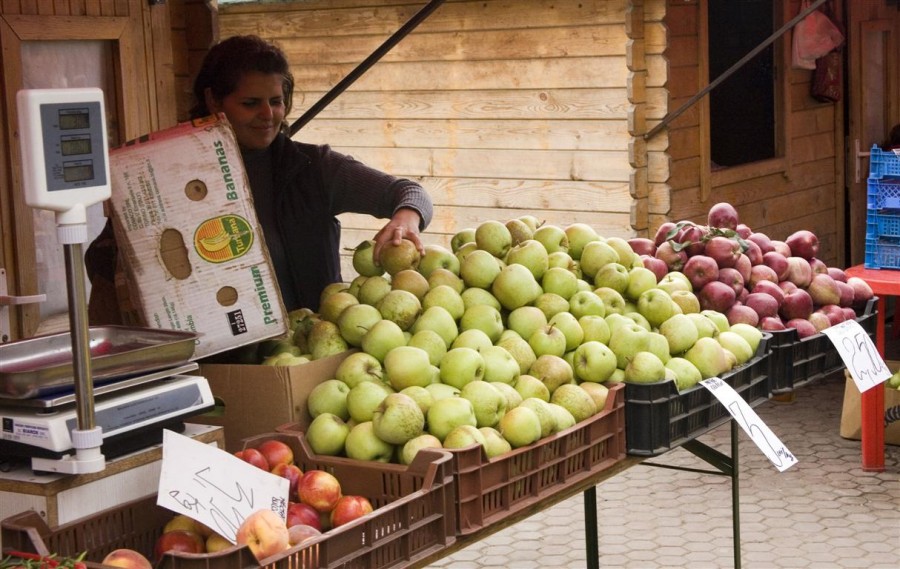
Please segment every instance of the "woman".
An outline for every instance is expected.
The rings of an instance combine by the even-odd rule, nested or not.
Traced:
[[[287,134],[286,116],[290,112],[294,82],[284,53],[274,45],[255,36],[235,36],[222,41],[210,49],[194,82],[195,105],[190,112],[192,119],[223,112],[233,128],[240,148],[258,216],[287,311],[305,307],[318,311],[320,294],[326,285],[341,281],[339,250],[340,246],[340,224],[335,215],[347,212],[364,213],[390,220],[374,237],[376,261],[387,242],[409,239],[424,253],[419,234],[429,224],[432,214],[432,203],[426,191],[418,183],[388,175],[365,165],[324,145],[313,145],[292,141]],[[88,272],[111,278],[115,271],[99,245],[104,239],[99,238],[87,252]],[[105,264],[100,268],[95,261],[102,259]]]

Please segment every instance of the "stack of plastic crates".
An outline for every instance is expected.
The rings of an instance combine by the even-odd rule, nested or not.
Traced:
[[[885,151],[874,145],[870,155],[870,173],[867,184],[867,226],[865,267],[873,269],[900,269],[900,151]]]

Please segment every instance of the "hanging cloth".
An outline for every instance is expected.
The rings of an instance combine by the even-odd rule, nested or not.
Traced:
[[[792,63],[794,68],[812,70],[816,69],[816,61],[844,43],[844,36],[841,31],[828,16],[819,10],[815,10],[797,24],[793,30],[792,53]],[[801,4],[801,12],[809,6],[809,0],[803,0]]]

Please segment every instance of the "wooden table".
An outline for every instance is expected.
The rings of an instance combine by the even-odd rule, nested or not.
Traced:
[[[884,433],[884,389],[876,387],[861,393],[861,431],[862,465],[863,470],[880,472],[885,470],[884,455],[885,450]],[[849,276],[858,277],[867,282],[879,299],[878,304],[876,339],[876,347],[883,358],[885,354],[885,334],[886,300],[887,296],[900,296],[900,271],[885,269],[866,269],[862,264],[848,268],[845,272]]]

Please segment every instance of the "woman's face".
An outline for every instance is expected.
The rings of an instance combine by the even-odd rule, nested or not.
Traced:
[[[251,72],[243,76],[239,81],[235,90],[220,101],[215,100],[208,89],[206,95],[208,108],[214,113],[223,111],[233,128],[239,145],[246,149],[264,149],[270,145],[278,133],[285,116],[285,104],[283,96],[283,77],[279,74],[270,74]]]

